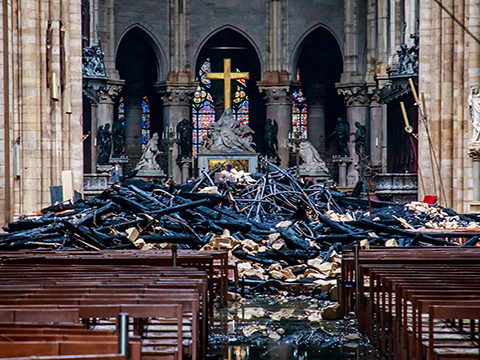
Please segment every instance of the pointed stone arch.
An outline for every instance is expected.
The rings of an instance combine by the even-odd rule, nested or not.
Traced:
[[[226,24],[210,32],[203,40],[198,46],[195,50],[194,55],[194,59],[193,63],[195,64],[198,62],[198,58],[202,50],[208,42],[208,41],[221,32],[228,29],[234,31],[239,34],[243,36],[248,41],[255,51],[260,63],[260,71],[262,72],[265,67],[264,59],[260,50],[258,46],[252,37],[247,33],[241,29],[235,26],[228,24]]]
[[[122,123],[124,134],[125,154],[130,159],[129,168],[133,167],[141,156],[143,151],[142,147],[149,139],[150,134],[161,133],[163,126],[163,111],[160,97],[155,86],[159,81],[164,79],[164,75],[166,70],[162,63],[160,48],[150,32],[138,24],[134,24],[123,33],[118,44],[116,52],[116,67],[125,83],[121,94],[117,101],[123,99],[124,113]]]
[[[297,82],[297,70],[299,74],[301,87],[308,109],[308,138],[320,153],[327,151],[329,136],[334,130],[337,117],[345,118],[346,112],[343,98],[338,95],[335,85],[340,80],[343,69],[344,59],[339,39],[333,31],[323,24],[317,24],[306,31],[298,40],[295,46],[295,50],[292,55],[292,81]]]
[[[342,55],[342,59],[344,62],[344,57],[343,53],[344,51],[341,40],[338,36],[331,28],[324,24],[320,23],[313,26],[303,33],[297,40],[293,48],[294,50],[291,56],[290,63],[292,67],[292,80],[295,80],[296,68],[300,55],[305,45],[306,39],[316,31],[320,29],[323,29],[329,32],[335,40]]]
[[[117,41],[115,54],[116,64],[117,60],[118,51],[123,40],[125,36],[133,30],[136,29],[140,30],[144,33],[145,39],[151,46],[156,56],[157,82],[161,82],[165,80],[169,72],[169,68],[168,57],[164,49],[159,40],[159,37],[157,36],[153,26],[142,20],[132,19],[125,27]]]

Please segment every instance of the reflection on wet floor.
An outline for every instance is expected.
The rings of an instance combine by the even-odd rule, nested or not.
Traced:
[[[373,350],[364,336],[360,336],[356,331],[356,323],[355,319],[349,319],[332,321],[322,320],[319,314],[321,309],[333,303],[318,300],[305,296],[293,297],[271,296],[259,296],[254,299],[246,300],[231,304],[228,309],[220,309],[216,312],[209,337],[210,355],[224,360],[248,360],[267,359],[290,360],[314,360],[318,359],[327,360],[354,359],[370,360],[379,359],[378,354]]]

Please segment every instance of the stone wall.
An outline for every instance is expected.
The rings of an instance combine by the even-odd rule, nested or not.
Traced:
[[[83,174],[81,92],[81,23],[80,2],[71,0],[53,0],[40,2],[33,0],[11,0],[2,2],[2,20],[0,24],[2,40],[0,50],[0,69],[3,78],[0,84],[0,202],[0,223],[4,223],[16,216],[23,214],[31,215],[37,213],[39,209],[50,204],[50,186],[61,185],[62,170],[72,170],[74,175],[74,188],[78,191],[82,190]],[[18,177],[13,171],[13,147],[16,141],[19,147],[19,162]],[[47,71],[47,27],[50,23],[51,54]],[[58,85],[56,95],[58,100],[54,100],[52,77],[53,72]],[[5,73],[5,66],[9,71]]]
[[[419,183],[420,199],[425,195],[437,195],[441,205],[451,207],[460,212],[468,212],[468,204],[472,199],[473,193],[472,160],[468,157],[467,146],[472,134],[472,129],[468,106],[468,97],[470,86],[480,81],[480,45],[455,22],[447,12],[443,10],[433,1],[420,1],[420,67],[419,90],[425,94],[428,119],[420,125],[419,152],[420,179]],[[442,4],[477,37],[480,32],[480,2],[476,0],[467,0],[463,2],[448,0]]]
[[[268,37],[272,35],[268,26],[268,19],[270,15],[270,1],[246,1],[242,2],[231,0],[189,0],[183,2],[184,10],[188,15],[186,20],[187,62],[190,72],[195,67],[196,57],[209,37],[219,30],[228,27],[238,31],[249,39],[258,52],[263,71],[271,70],[267,63],[269,57],[267,53],[273,50],[269,43]],[[178,10],[179,0],[146,1],[137,3],[127,0],[115,0],[115,42],[118,48],[122,36],[134,25],[138,25],[150,35],[158,51],[163,57],[159,57],[163,70],[159,80],[164,81],[171,68],[175,68],[171,55],[176,49],[175,42],[180,38],[173,35],[172,31],[176,25],[175,21],[171,21]],[[282,62],[277,70],[283,70],[292,71],[298,50],[302,40],[314,29],[319,26],[325,27],[331,31],[337,39],[342,49],[344,40],[343,31],[344,16],[343,11],[343,1],[339,0],[333,1],[301,0],[303,1],[282,1],[282,8],[287,15],[281,25],[286,34],[282,47],[278,49]]]

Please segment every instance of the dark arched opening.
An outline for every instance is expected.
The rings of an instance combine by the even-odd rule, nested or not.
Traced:
[[[342,54],[337,41],[330,31],[321,27],[308,34],[301,44],[296,68],[295,68],[297,79],[305,97],[308,109],[308,138],[320,153],[330,157],[329,143],[328,138],[333,133],[337,117],[346,117],[346,108],[342,97],[338,95],[335,85],[340,79],[343,69],[343,63]]]
[[[223,63],[224,59],[231,59],[232,71],[249,72],[249,78],[243,85],[239,83],[234,84],[232,80],[232,89],[231,98],[234,99],[237,91],[237,86],[241,86],[248,98],[248,111],[249,125],[255,132],[253,141],[257,144],[256,149],[259,153],[264,151],[263,137],[262,130],[265,124],[265,107],[263,99],[258,90],[257,83],[261,77],[261,68],[259,59],[256,51],[248,39],[233,29],[224,29],[211,37],[202,48],[197,58],[196,67],[196,73],[198,77],[201,68],[207,59],[209,60],[212,72],[223,72]],[[208,90],[213,99],[215,110],[215,116],[218,118],[224,110],[224,85],[222,80],[213,80]]]
[[[132,28],[122,39],[117,52],[116,61],[116,66],[121,78],[125,80],[125,85],[117,101],[117,122],[122,115],[118,113],[119,105],[123,101],[123,119],[125,126],[125,153],[131,161],[129,165],[134,165],[142,153],[142,147],[155,132],[161,133],[163,126],[163,119],[160,99],[154,88],[157,78],[158,60],[152,45],[152,40],[144,31],[138,28]]]

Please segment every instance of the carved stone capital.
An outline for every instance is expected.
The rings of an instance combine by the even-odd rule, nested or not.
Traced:
[[[344,100],[347,106],[367,106],[369,101],[367,87],[363,85],[358,86],[354,85],[352,86],[341,86],[337,87],[338,94],[344,96]]]
[[[123,84],[113,84],[107,81],[107,85],[100,90],[100,97],[99,102],[102,103],[107,103],[111,104],[114,103],[115,99],[123,89]]]
[[[370,106],[380,106],[380,98],[379,94],[380,90],[378,88],[374,87],[369,87],[367,91],[368,100],[370,104]]]
[[[283,104],[287,105],[291,104],[290,90],[290,86],[259,86],[259,91],[265,95],[264,98],[267,102],[267,105],[273,104],[275,105],[279,105]]]
[[[90,102],[91,106],[97,106],[100,101],[101,94],[106,87],[107,79],[105,78],[93,78],[83,77],[82,90],[83,94],[87,97]]]
[[[468,145],[468,154],[473,160],[474,161],[480,162],[480,141],[470,141]]]
[[[161,98],[163,101],[164,105],[171,106],[190,105],[191,96],[192,96],[195,90],[195,86],[166,86],[164,87],[157,87],[157,92],[161,94]]]

